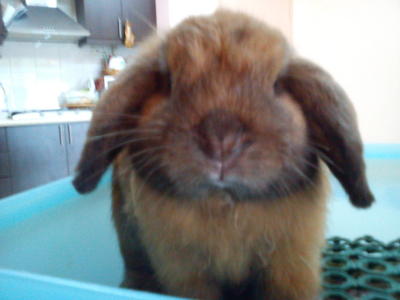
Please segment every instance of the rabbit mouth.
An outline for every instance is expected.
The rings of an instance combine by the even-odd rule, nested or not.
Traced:
[[[137,174],[145,183],[160,194],[183,200],[197,200],[208,199],[211,195],[225,193],[235,202],[276,200],[290,195],[308,187],[314,184],[320,169],[318,159],[315,154],[311,154],[307,159],[307,167],[302,170],[301,174],[288,168],[283,170],[279,175],[274,178],[259,178],[255,180],[232,175],[226,175],[222,178],[216,174],[211,175],[186,174],[182,174],[178,177],[171,177],[166,168],[160,167],[159,162],[154,162],[152,166],[144,169],[133,166]]]

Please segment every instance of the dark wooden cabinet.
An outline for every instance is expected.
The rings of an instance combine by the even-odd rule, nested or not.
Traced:
[[[0,178],[0,198],[2,198],[12,194],[12,188],[11,179],[9,178]]]
[[[86,138],[87,131],[89,127],[89,122],[80,122],[76,123],[56,124],[21,126],[0,128],[0,198],[8,195],[26,190],[73,174]]]
[[[64,130],[64,125],[55,125],[45,125],[23,126],[11,127],[7,128],[7,137],[10,154],[10,164],[13,192],[18,192],[68,176],[66,145]]]
[[[3,42],[7,35],[7,30],[3,22],[2,11],[2,7],[0,4],[0,44],[1,46]]]
[[[147,36],[153,32],[153,28],[156,24],[156,12],[155,1],[135,0],[121,0],[122,20],[124,23],[127,19],[131,22],[132,26],[132,30],[135,36],[135,41],[138,42],[142,40]]]
[[[80,44],[88,43],[89,44],[112,45],[121,45],[123,41],[125,21],[129,21],[132,25],[132,29],[137,41],[141,41],[145,37],[153,31],[152,26],[156,26],[156,13],[155,0],[75,0],[75,4],[77,12],[77,17],[80,24],[90,31],[91,35],[87,38],[80,41]]]
[[[4,128],[0,128],[0,198],[4,197],[12,193],[12,188],[10,178],[10,169],[9,158],[8,145],[6,135],[6,129]]]
[[[78,22],[90,31],[90,36],[81,41],[80,43],[113,45],[121,44],[122,39],[121,6],[120,0],[75,0],[76,6]]]
[[[10,170],[9,157],[9,153],[0,153],[0,178],[10,177]]]
[[[8,151],[8,149],[6,137],[6,128],[2,127],[0,129],[0,153],[7,153]]]
[[[84,122],[86,123],[74,123],[66,124],[67,136],[67,146],[68,168],[68,174],[73,175],[80,158],[81,152],[85,143],[86,139],[87,132],[89,128],[90,123]]]

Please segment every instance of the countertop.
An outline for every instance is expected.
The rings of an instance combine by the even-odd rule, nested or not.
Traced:
[[[41,115],[38,113],[27,113],[15,115],[13,119],[0,119],[0,127],[5,127],[22,126],[33,125],[54,124],[61,123],[84,122],[90,122],[92,115],[92,111],[64,111],[60,112],[45,113]]]

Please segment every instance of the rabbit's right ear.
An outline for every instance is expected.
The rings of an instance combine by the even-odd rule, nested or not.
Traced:
[[[366,176],[365,164],[363,159],[362,142],[359,133],[354,109],[346,94],[327,72],[313,63],[300,59],[293,59],[289,64],[287,69],[281,80],[284,89],[288,91],[299,104],[303,111],[307,121],[313,146],[317,149],[319,154],[342,185],[348,194],[352,204],[358,207],[367,207],[371,205],[374,199],[369,187]]]
[[[133,65],[127,67],[119,77],[103,95],[94,112],[87,138],[76,172],[73,184],[77,191],[81,193],[86,193],[92,191],[96,186],[102,175],[120,151],[130,137],[123,134],[117,134],[120,132],[130,130],[136,127],[143,103],[152,96],[165,90],[165,79],[166,73],[161,54],[161,43],[160,39],[149,40],[141,48],[141,52]]]

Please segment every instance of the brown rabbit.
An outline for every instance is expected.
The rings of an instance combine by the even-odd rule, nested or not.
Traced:
[[[305,300],[317,298],[320,287],[320,249],[323,244],[327,190],[326,165],[341,183],[356,207],[369,207],[374,200],[366,181],[361,142],[352,105],[343,91],[325,71],[310,62],[295,57],[280,33],[245,15],[226,11],[219,11],[208,17],[193,17],[184,21],[163,38],[153,37],[143,44],[138,60],[125,70],[102,98],[95,112],[74,183],[78,191],[85,193],[93,190],[104,171],[113,163],[113,215],[125,264],[125,278],[121,286],[180,296],[207,299],[252,299]]]

